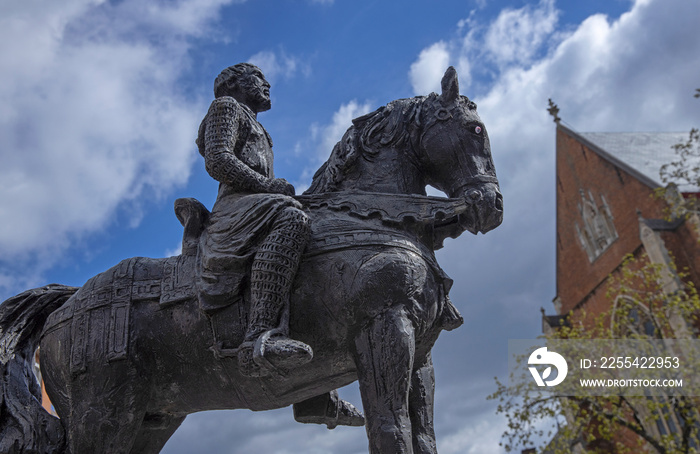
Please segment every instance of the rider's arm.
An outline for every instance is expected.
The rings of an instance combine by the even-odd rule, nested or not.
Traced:
[[[233,151],[238,139],[239,118],[241,106],[231,97],[222,97],[214,100],[207,116],[204,134],[204,151],[205,165],[208,172],[213,178],[232,187],[236,191],[259,193],[286,193],[286,181],[278,179],[270,179],[252,169],[237,157]]]

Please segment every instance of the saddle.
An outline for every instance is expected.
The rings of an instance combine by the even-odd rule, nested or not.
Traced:
[[[201,267],[198,250],[201,235],[204,233],[210,214],[209,210],[200,202],[193,198],[181,198],[176,200],[174,205],[175,213],[183,228],[182,252],[181,257],[190,257],[192,265],[188,267],[192,284],[181,289],[183,293],[188,293],[191,298],[196,296],[202,306],[201,296],[196,286],[197,274],[201,272]],[[209,318],[215,342],[211,349],[217,357],[233,357],[237,355],[237,347],[243,342],[248,323],[249,304],[247,298],[243,298],[236,304],[232,304],[214,312],[205,311]],[[163,301],[161,296],[161,304],[168,303]],[[181,293],[177,291],[173,293]]]

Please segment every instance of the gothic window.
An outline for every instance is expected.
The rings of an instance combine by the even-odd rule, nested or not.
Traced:
[[[649,311],[635,299],[624,295],[618,295],[614,301],[611,322],[611,326],[612,334],[617,338],[660,338],[656,330],[656,326]]]
[[[633,298],[624,295],[620,295],[614,300],[611,321],[611,333],[616,338],[638,338],[661,339],[651,314],[641,303]],[[641,406],[637,408],[642,417],[642,424],[651,432],[660,437],[665,436],[672,436],[677,437],[685,427],[686,422],[676,410],[673,404],[673,397],[661,395],[654,395],[645,390],[645,397],[649,401],[647,406]],[[699,441],[696,436],[689,439],[689,443],[692,448],[697,449]],[[693,415],[690,422],[696,426],[700,424],[698,415]]]
[[[581,225],[577,222],[575,226],[578,238],[590,261],[592,262],[606,250],[618,237],[613,222],[613,217],[608,204],[604,196],[600,196],[601,204],[597,203],[591,191],[586,195],[584,191],[580,189],[581,201],[578,206],[581,217]]]

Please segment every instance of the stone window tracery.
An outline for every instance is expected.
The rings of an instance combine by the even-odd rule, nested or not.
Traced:
[[[575,227],[579,240],[589,259],[592,262],[606,250],[618,237],[616,230],[613,223],[613,217],[608,204],[604,196],[600,195],[601,205],[597,204],[591,190],[587,194],[581,189],[581,202],[577,205],[581,216],[582,224],[575,223]]]

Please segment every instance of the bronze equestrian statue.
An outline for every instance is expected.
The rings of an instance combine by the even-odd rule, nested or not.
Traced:
[[[218,199],[211,213],[194,199],[178,199],[174,211],[184,227],[182,255],[161,259],[133,257],[92,278],[81,289],[53,284],[19,294],[0,304],[0,453],[157,453],[189,413],[219,409],[269,410],[294,404],[297,420],[328,424],[356,424],[360,416],[333,391],[358,379],[365,416],[371,454],[436,454],[433,424],[434,377],[430,351],[441,331],[457,328],[463,320],[447,296],[452,282],[437,264],[434,253],[448,236],[489,231],[502,223],[503,207],[486,131],[471,100],[459,95],[456,70],[449,68],[442,81],[442,93],[397,100],[355,120],[303,195],[295,196],[292,186],[272,174],[271,141],[254,114],[269,107],[269,86],[255,67],[242,66],[240,75],[222,74],[220,90],[200,128],[198,143],[210,174],[221,182]],[[31,359],[39,345],[45,387],[60,420],[43,411]],[[426,184],[445,192],[449,197],[426,197]],[[247,81],[259,88],[255,100],[253,89],[240,91]]]

